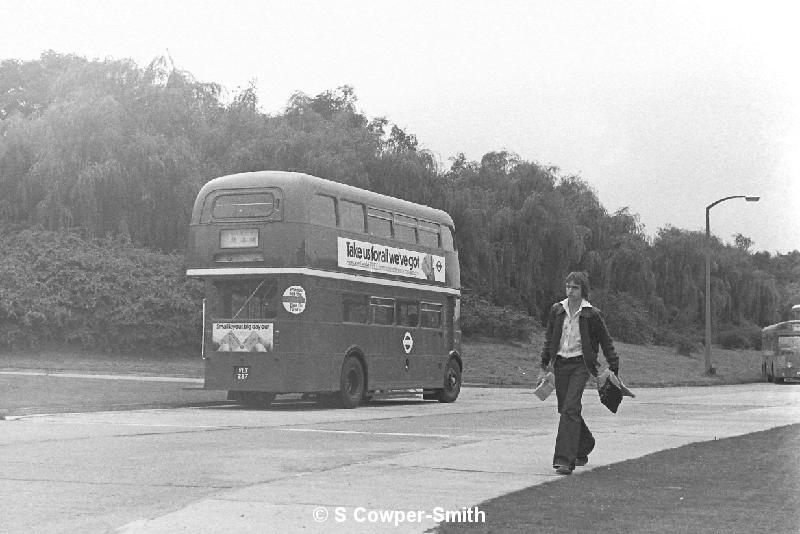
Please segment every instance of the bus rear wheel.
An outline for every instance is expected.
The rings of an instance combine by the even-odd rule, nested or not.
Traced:
[[[437,392],[437,401],[444,403],[451,403],[455,401],[459,395],[461,386],[462,376],[462,370],[460,365],[455,358],[450,358],[445,367],[443,388]]]
[[[350,356],[345,359],[342,367],[339,396],[340,403],[343,408],[357,408],[361,403],[365,393],[365,374],[361,361],[356,357]]]

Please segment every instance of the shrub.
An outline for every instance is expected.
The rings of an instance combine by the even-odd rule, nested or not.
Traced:
[[[492,304],[486,300],[473,295],[463,295],[461,307],[461,318],[460,322],[462,333],[466,336],[482,336],[519,341],[528,341],[535,327],[534,319],[527,314],[507,307],[500,307]]]
[[[598,307],[601,311],[609,331],[613,338],[625,342],[637,344],[646,344],[652,342],[654,331],[645,305],[637,298],[627,293],[610,291],[606,292],[597,292],[592,295],[591,302]]]
[[[683,356],[691,357],[692,353],[696,352],[699,346],[689,337],[677,337],[675,343],[676,353]]]
[[[719,333],[717,337],[717,341],[723,348],[730,349],[761,349],[761,332],[758,327],[750,325],[745,326],[731,327]]]
[[[185,277],[182,257],[155,253],[133,247],[124,239],[85,240],[76,235],[32,230],[27,230],[0,238],[0,348],[31,348],[52,344],[76,344],[88,349],[124,352],[133,351],[198,350],[201,328],[200,308],[202,284]]]

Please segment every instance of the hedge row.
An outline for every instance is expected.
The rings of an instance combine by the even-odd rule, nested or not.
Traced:
[[[0,236],[0,347],[13,349],[34,348],[50,345],[76,345],[86,349],[123,352],[138,351],[198,351],[200,341],[202,284],[185,278],[182,256],[158,254],[135,248],[124,239],[85,240],[76,235],[30,230]]]

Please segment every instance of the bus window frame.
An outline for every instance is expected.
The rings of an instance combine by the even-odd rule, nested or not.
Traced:
[[[369,324],[375,326],[395,326],[397,321],[396,312],[396,303],[397,299],[393,297],[386,297],[370,296],[369,301],[370,308],[369,311]],[[385,308],[391,310],[392,317],[391,322],[376,322],[376,311],[381,308]]]
[[[200,213],[199,225],[211,224],[244,223],[275,222],[279,222],[284,220],[284,202],[283,204],[284,192],[280,187],[270,187],[239,188],[225,189],[219,189],[211,192],[205,196]],[[214,216],[214,209],[216,201],[219,197],[227,196],[264,194],[263,193],[273,194],[273,212],[268,216],[250,216],[246,217],[222,218]]]
[[[339,228],[339,211],[338,206],[339,200],[336,196],[329,194],[317,192],[312,195],[309,205],[309,214],[308,218],[309,224],[327,228]],[[315,217],[319,210],[316,209],[315,202],[317,198],[323,198],[332,201],[333,205],[333,223],[332,225],[325,221],[315,220]]]
[[[363,234],[367,234],[367,218],[366,207],[363,202],[356,201],[341,197],[338,197],[337,208],[337,221],[339,229],[350,232],[355,232]],[[356,211],[360,211],[361,218],[360,219],[361,225],[360,229],[357,229],[344,226],[345,220],[342,207],[347,205],[351,205],[357,208],[353,213]]]
[[[367,231],[366,233],[372,237],[394,240],[393,219],[393,211],[372,206],[367,206]],[[381,233],[373,233],[372,224],[372,220],[381,221],[385,221],[388,226],[388,235]],[[378,227],[376,222],[376,228]]]

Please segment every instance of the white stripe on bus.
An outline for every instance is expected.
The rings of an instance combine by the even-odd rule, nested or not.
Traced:
[[[390,280],[337,272],[303,268],[278,268],[256,267],[239,267],[232,268],[187,269],[186,274],[191,277],[210,276],[262,275],[277,274],[293,274],[328,278],[373,284],[437,292],[460,296],[460,290],[453,288],[442,287],[408,282]]]

